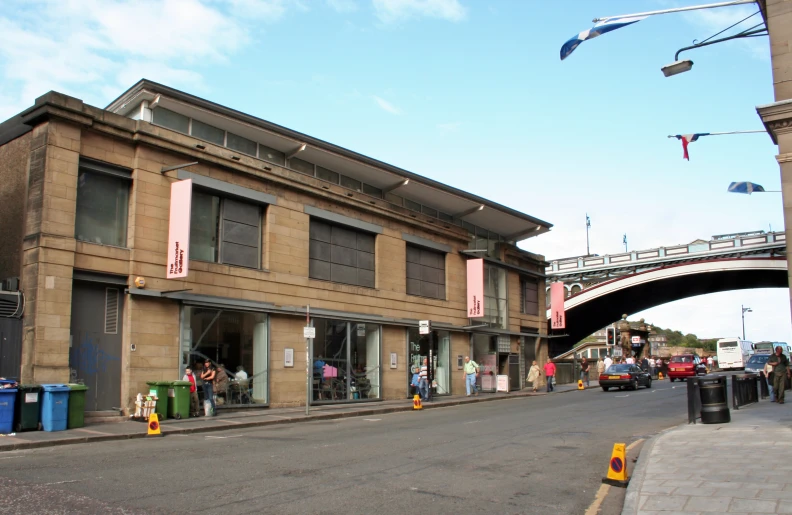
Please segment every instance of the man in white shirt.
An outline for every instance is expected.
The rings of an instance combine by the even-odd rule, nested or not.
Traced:
[[[244,369],[241,365],[237,367],[237,371],[234,375],[237,380],[246,380],[248,379],[248,375],[244,370]]]
[[[603,370],[607,371],[608,369],[612,364],[613,363],[611,358],[609,357],[611,356],[606,356],[604,359],[604,363],[605,369]]]
[[[634,360],[633,356],[628,356],[626,359],[626,363],[631,365],[635,364],[635,358]]]

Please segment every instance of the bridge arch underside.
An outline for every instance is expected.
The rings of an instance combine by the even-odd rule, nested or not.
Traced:
[[[745,261],[739,260],[717,264],[698,264],[660,269],[624,277],[595,286],[567,299],[566,306],[566,336],[550,339],[550,355],[555,356],[570,350],[574,344],[605,326],[621,318],[622,314],[630,315],[663,304],[699,295],[735,290],[776,287],[781,288],[788,287],[787,263],[785,259],[771,259]]]

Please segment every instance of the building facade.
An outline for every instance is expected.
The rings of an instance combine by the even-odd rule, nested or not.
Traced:
[[[484,366],[480,387],[494,392],[496,375],[510,375],[512,388],[521,388],[525,360],[546,359],[545,258],[519,249],[515,243],[550,230],[546,222],[365,156],[144,79],[102,110],[53,91],[39,98],[32,107],[0,125],[0,200],[5,238],[0,244],[0,278],[19,277],[24,303],[20,374],[23,383],[82,381],[90,387],[86,410],[129,409],[137,392],[148,392],[147,381],[180,379],[185,367],[209,359],[227,370],[231,379],[223,394],[226,405],[282,406],[365,401],[408,397],[411,367],[429,359],[435,395],[463,393],[461,358],[468,354]],[[481,259],[484,279],[482,317],[467,317],[467,261]],[[170,249],[169,234],[181,219],[189,219],[189,245]],[[186,205],[174,201],[172,184],[190,180]],[[316,337],[306,340],[304,326],[312,326]],[[431,322],[427,330],[418,330],[421,319]],[[168,278],[183,268],[187,277]]]

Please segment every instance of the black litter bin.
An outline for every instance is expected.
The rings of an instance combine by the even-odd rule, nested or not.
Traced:
[[[698,378],[698,382],[701,400],[701,422],[705,424],[730,423],[730,413],[727,401],[727,381],[725,376],[713,376],[715,377]]]

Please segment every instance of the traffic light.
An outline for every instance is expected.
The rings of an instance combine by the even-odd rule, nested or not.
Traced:
[[[609,346],[615,345],[616,337],[615,332],[615,328],[613,327],[609,327],[607,328],[606,329],[606,344]]]

